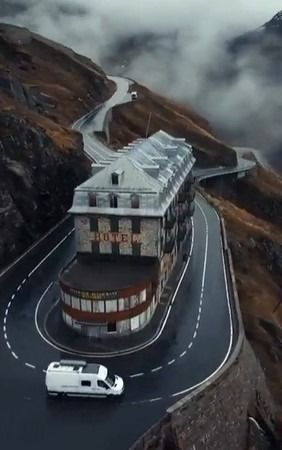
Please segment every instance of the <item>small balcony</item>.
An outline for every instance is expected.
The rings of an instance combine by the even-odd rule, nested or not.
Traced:
[[[178,203],[185,203],[185,202],[187,199],[187,193],[185,192],[180,192],[178,195]]]
[[[187,199],[190,203],[191,202],[194,200],[195,196],[195,188],[192,186],[189,192],[187,192]]]
[[[180,227],[178,231],[177,237],[177,241],[180,242],[183,240],[187,232],[187,229],[185,225],[181,227]]]
[[[186,179],[183,186],[183,190],[186,192],[189,192],[191,188],[191,187],[194,183],[195,180],[193,176],[191,175],[189,175]]]
[[[165,243],[164,248],[164,253],[172,253],[173,250],[175,245],[175,239],[173,238],[171,239],[167,242]]]
[[[166,218],[165,223],[165,224],[164,228],[167,229],[172,229],[174,226],[175,225],[177,216],[176,215],[172,215],[168,218]]]
[[[185,220],[187,216],[187,210],[181,210],[183,211],[179,211],[178,216],[178,224],[182,224]]]

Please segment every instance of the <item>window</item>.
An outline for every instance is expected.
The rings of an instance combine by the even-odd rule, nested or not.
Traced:
[[[108,373],[105,381],[106,381],[108,385],[112,387],[113,385],[114,387],[115,381],[115,375],[110,373],[108,370]]]
[[[135,209],[138,209],[140,206],[140,200],[138,195],[134,194],[132,194],[131,197],[131,207]]]
[[[112,299],[114,300],[106,300],[105,303],[106,308],[106,312],[116,312],[117,310],[117,299]]]
[[[80,310],[80,299],[76,297],[72,296],[71,297],[71,304],[72,308]]]
[[[100,380],[99,379],[97,383],[98,387],[106,389],[109,389],[109,387],[104,381]]]
[[[137,304],[138,306],[139,300],[139,299],[138,295],[132,295],[130,298],[130,308],[134,308]]]
[[[87,380],[82,380],[81,382],[81,386],[86,387],[91,387],[91,381]]]
[[[110,334],[110,332],[115,332],[117,331],[116,326],[116,322],[109,322],[107,326],[107,330]]]
[[[95,193],[89,193],[88,195],[89,207],[96,207],[97,205],[97,198]]]
[[[117,173],[113,172],[111,175],[112,186],[113,185],[118,185],[119,183],[119,175]]]
[[[110,196],[110,207],[113,208],[117,208],[118,206],[118,199],[116,195],[112,194]]]

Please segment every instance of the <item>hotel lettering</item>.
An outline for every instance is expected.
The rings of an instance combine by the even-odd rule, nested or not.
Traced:
[[[90,236],[90,240],[95,242],[99,242],[120,243],[126,243],[128,244],[141,243],[141,234],[119,233],[121,232],[91,232]]]

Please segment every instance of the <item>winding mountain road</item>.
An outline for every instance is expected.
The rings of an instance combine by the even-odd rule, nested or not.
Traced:
[[[41,338],[36,328],[36,314],[38,303],[44,300],[45,296],[53,296],[51,283],[56,283],[60,269],[72,258],[75,252],[73,225],[71,219],[67,220],[59,233],[55,231],[45,244],[30,254],[25,255],[21,264],[17,264],[0,278],[1,289],[0,318],[2,322],[2,334],[0,340],[0,389],[2,412],[0,431],[2,448],[16,450],[23,444],[30,450],[48,450],[53,447],[73,450],[85,445],[101,450],[127,450],[140,435],[163,415],[167,407],[216,373],[228,359],[237,338],[233,322],[233,306],[229,291],[223,254],[220,223],[217,212],[197,193],[193,232],[193,252],[185,267],[171,303],[170,313],[162,333],[156,342],[137,353],[115,358],[103,359],[103,363],[125,378],[126,392],[123,400],[112,403],[106,401],[72,400],[47,401],[45,397],[44,371],[48,363],[62,357],[60,353]],[[97,140],[91,130],[100,128],[110,107],[124,100],[128,90],[128,81],[121,78],[111,78],[117,83],[117,90],[113,97],[94,113],[86,116],[75,123],[73,127],[82,131],[87,155],[97,161],[109,158],[111,151]]]

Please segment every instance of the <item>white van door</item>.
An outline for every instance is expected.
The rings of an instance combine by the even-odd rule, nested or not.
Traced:
[[[102,396],[102,395],[107,396],[111,394],[111,390],[109,386],[102,380],[97,380],[97,393]]]
[[[84,396],[86,396],[91,395],[92,387],[92,385],[91,380],[87,380],[83,379],[85,380],[80,380],[79,393]]]

